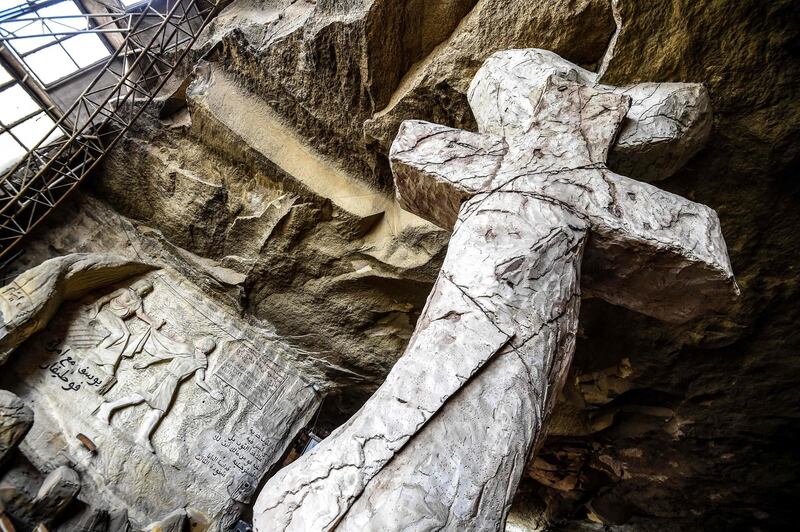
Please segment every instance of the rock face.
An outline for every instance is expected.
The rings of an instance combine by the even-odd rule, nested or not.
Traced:
[[[410,116],[436,119],[438,114],[461,117],[466,126],[472,121],[464,94],[466,86],[482,62],[492,51],[524,45],[546,47],[558,53],[573,51],[576,62],[591,65],[599,61],[615,27],[608,1],[601,0],[560,1],[546,5],[518,0],[445,0],[396,2],[392,0],[298,2],[253,0],[234,4],[215,21],[206,46],[222,43],[222,62],[280,114],[291,119],[293,128],[311,140],[314,148],[346,165],[354,174],[386,189],[391,181],[385,154],[400,122]],[[365,133],[382,145],[382,149],[364,142]]]
[[[561,522],[567,530],[600,528],[678,530],[788,527],[795,523],[791,503],[798,480],[799,333],[797,256],[800,251],[800,203],[796,181],[800,108],[791,89],[799,82],[797,12],[792,1],[579,0],[546,2],[479,0],[475,2],[234,0],[220,15],[204,40],[209,64],[192,81],[187,110],[140,126],[108,160],[103,172],[43,227],[14,267],[16,273],[52,257],[78,251],[132,251],[125,234],[198,285],[210,298],[248,320],[274,323],[276,335],[305,351],[295,363],[330,390],[316,428],[332,429],[352,414],[381,381],[405,348],[443,258],[448,233],[394,211],[388,161],[389,146],[403,120],[422,119],[475,132],[479,127],[467,104],[468,85],[484,60],[498,50],[542,47],[597,75],[597,83],[619,87],[644,82],[688,82],[706,86],[714,118],[706,147],[658,186],[716,210],[743,295],[731,311],[672,326],[590,298],[582,303],[574,362],[550,424],[550,436],[519,487],[511,521],[516,526]],[[611,153],[611,169],[640,178],[641,171],[623,168]],[[374,200],[345,202],[364,193]]]
[[[192,121],[188,136],[178,131],[157,131],[155,138],[129,141],[125,150],[131,157],[112,159],[98,190],[121,212],[159,230],[174,244],[212,261],[231,276],[225,280],[240,291],[235,305],[274,323],[283,337],[299,337],[336,382],[372,384],[386,374],[408,340],[443,253],[447,235],[431,224],[400,209],[392,195],[375,189],[329,161],[282,122],[266,102],[241,87],[217,65],[205,65],[187,92]],[[334,313],[317,311],[336,306]],[[207,139],[209,144],[199,144],[195,139]],[[129,194],[132,185],[141,193]]]
[[[376,153],[361,141],[362,122],[388,102],[403,73],[447,38],[462,18],[475,4],[476,0],[414,0],[398,4],[391,0],[361,0],[308,2],[288,0],[247,0],[233,5],[216,20],[210,32],[208,47],[222,43],[225,63],[265,100],[270,101],[280,114],[292,117],[293,126],[304,135],[318,139],[312,144],[316,149],[345,163],[357,174],[373,176],[373,182],[387,183],[388,169],[376,170]],[[317,80],[313,86],[308,83],[309,76]]]
[[[135,524],[143,525],[177,508],[192,507],[221,530],[235,523],[263,476],[278,463],[295,436],[306,425],[319,404],[313,379],[292,365],[292,349],[263,327],[250,325],[206,297],[173,269],[158,269],[132,280],[122,277],[155,269],[141,266],[159,262],[144,249],[134,249],[139,261],[95,253],[70,255],[49,260],[19,276],[2,290],[4,295],[32,287],[52,287],[50,291],[29,290],[33,304],[48,311],[35,314],[37,333],[16,349],[0,375],[0,387],[13,391],[37,413],[29,437],[20,450],[41,471],[51,471],[34,497],[25,497],[24,486],[16,490],[20,502],[8,512],[23,522],[49,521],[60,513],[81,488],[82,501],[97,508],[124,507]],[[34,329],[18,315],[5,315],[20,330]],[[58,306],[68,293],[82,293],[82,299]],[[94,272],[77,292],[80,272]],[[133,246],[130,234],[117,234]]]
[[[0,390],[0,465],[4,462],[8,453],[15,448],[21,442],[33,423],[33,411],[29,408],[14,394],[5,390]]]
[[[545,4],[525,1],[481,0],[469,13],[445,42],[407,72],[388,104],[375,113],[364,125],[365,133],[376,140],[387,151],[401,122],[406,119],[416,118],[467,129],[476,129],[466,98],[467,87],[483,61],[495,51],[517,48],[544,48],[583,66],[594,67],[601,62],[615,28],[610,2],[590,0],[549,2]]]

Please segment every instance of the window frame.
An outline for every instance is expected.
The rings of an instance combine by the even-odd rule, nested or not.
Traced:
[[[72,35],[53,36],[52,41],[21,53],[14,46],[11,39],[6,40],[6,48],[14,57],[35,80],[38,85],[47,91],[52,91],[107,62],[115,50],[105,36],[99,33],[87,33],[87,35],[96,35],[107,54],[103,57],[84,67],[80,67],[71,53],[63,46],[63,42],[81,35],[79,32]],[[49,83],[45,83],[29,64],[26,58],[38,52],[45,50],[57,45],[61,50],[77,68],[72,72]],[[88,11],[79,0],[53,0],[40,5],[22,4],[19,8],[27,5],[30,9],[29,13],[18,16],[31,18],[39,17],[38,11],[65,2],[69,2],[76,7],[79,12],[86,16],[87,26],[92,28],[96,25],[92,18],[92,13]],[[13,22],[16,17],[11,17],[3,21],[4,23]],[[40,18],[41,22],[48,30],[52,31],[45,21]]]
[[[129,11],[133,9],[142,7],[142,6],[148,2],[148,0],[139,0],[129,5],[125,5],[123,0],[119,0],[119,2],[125,11]]]
[[[25,78],[30,76],[25,69],[25,76],[21,76],[15,63],[0,55],[0,67],[9,74],[9,80],[0,83],[0,93],[18,85],[37,106],[36,110],[18,118],[8,125],[0,121],[0,135],[9,135],[12,141],[23,149],[22,159],[32,150],[17,136],[13,130],[44,114],[54,125],[58,124],[59,116],[54,112],[56,108],[54,104],[49,104],[29,85],[30,81]],[[48,128],[49,133],[36,142],[40,145],[38,149],[46,147],[64,138],[67,134],[63,126],[58,126],[54,131],[51,124]],[[0,170],[0,175],[4,175],[9,168]],[[12,168],[20,159],[17,159],[11,164]]]

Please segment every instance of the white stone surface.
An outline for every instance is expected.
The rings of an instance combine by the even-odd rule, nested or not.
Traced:
[[[391,157],[400,204],[419,215],[454,231],[443,267],[407,349],[381,387],[358,413],[309,453],[272,477],[259,496],[254,511],[256,530],[501,530],[519,478],[538,443],[573,354],[582,280],[605,299],[667,319],[682,320],[715,307],[737,293],[717,218],[708,208],[613,173],[605,167],[606,156],[630,107],[630,97],[548,75],[525,128],[470,133],[417,121],[405,122],[393,146]],[[496,89],[495,96],[470,101],[482,125],[511,123],[501,117],[513,98]],[[584,247],[592,268],[581,276]],[[510,118],[520,122],[524,109]]]
[[[0,366],[14,349],[31,335],[45,326],[63,301],[76,298],[92,290],[146,271],[153,268],[139,262],[107,254],[87,253],[58,257],[44,262],[40,265],[25,272],[0,289]]]
[[[247,503],[266,472],[277,464],[298,432],[308,423],[320,401],[309,380],[289,362],[291,348],[266,332],[247,323],[215,303],[174,271],[163,269],[92,292],[77,301],[63,304],[48,325],[15,350],[0,376],[0,387],[10,390],[35,411],[34,423],[20,449],[37,468],[46,472],[67,464],[80,474],[82,486],[80,498],[96,508],[127,508],[132,521],[142,527],[179,508],[189,508],[223,530],[238,518],[241,503]],[[119,317],[119,322],[100,317],[103,312]],[[117,407],[106,422],[109,406]]]
[[[470,84],[468,98],[481,132],[509,138],[521,135],[530,129],[544,82],[551,74],[592,87],[599,91],[625,95],[631,97],[631,103],[609,156],[609,165],[622,174],[648,182],[662,180],[672,175],[703,147],[710,133],[712,125],[712,113],[707,91],[703,85],[695,83],[644,83],[619,87],[602,84],[597,74],[582,68],[547,50],[535,49],[521,49],[498,52],[489,57]]]
[[[627,97],[575,84],[558,77],[550,77],[550,86],[561,84],[575,88],[569,91],[571,106],[560,105],[566,94],[555,88],[539,95],[540,111],[530,121],[530,131],[525,135],[503,138],[463,131],[418,121],[405,121],[392,150],[392,164],[401,205],[447,229],[453,226],[463,199],[487,191],[512,191],[559,204],[587,221],[593,230],[583,270],[583,289],[592,296],[668,321],[684,321],[725,304],[732,292],[738,294],[716,212],[708,208],[642,182],[612,173],[604,164],[609,144],[614,138],[629,101]],[[576,111],[590,101],[605,113],[594,117]],[[480,101],[486,108],[505,109],[505,104]]]

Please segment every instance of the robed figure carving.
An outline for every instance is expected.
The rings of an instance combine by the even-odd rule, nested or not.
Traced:
[[[153,291],[152,281],[142,279],[127,287],[119,289],[98,299],[90,309],[88,326],[96,332],[98,328],[107,332],[97,345],[88,349],[74,346],[76,352],[82,354],[85,359],[101,368],[107,376],[98,391],[102,394],[106,393],[116,382],[115,374],[121,358],[131,358],[141,347],[140,343],[144,336],[140,335],[134,341],[126,320],[135,317],[148,325],[148,329],[159,329],[165,324],[164,320],[158,321],[148,315],[144,309],[144,297]]]

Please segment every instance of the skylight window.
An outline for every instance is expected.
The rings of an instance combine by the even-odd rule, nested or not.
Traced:
[[[63,132],[59,128],[50,134],[55,122],[45,113],[42,108],[27,92],[20,84],[15,82],[13,78],[5,68],[0,65],[0,173],[4,172],[10,168],[28,152],[43,140],[45,145],[63,136]]]
[[[89,19],[78,7],[73,0],[65,0],[34,11],[19,15],[0,24],[0,33],[19,58],[44,86],[50,85],[99,62],[111,54],[98,34],[90,33],[74,34],[89,28]],[[29,5],[35,6],[36,2],[27,0]]]

